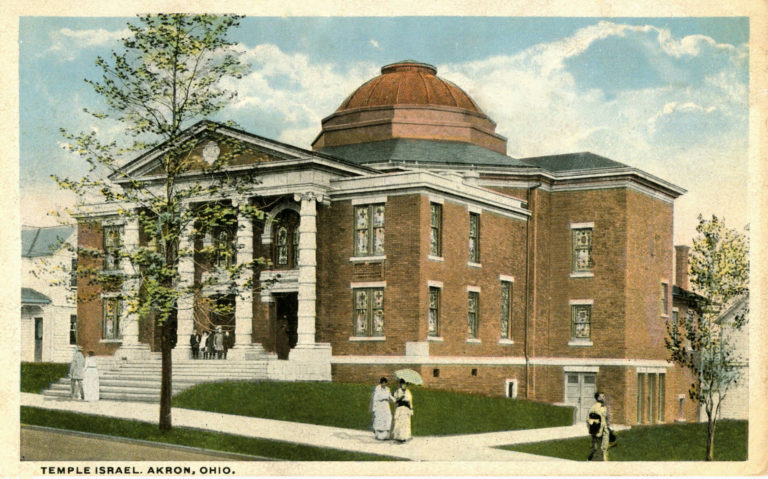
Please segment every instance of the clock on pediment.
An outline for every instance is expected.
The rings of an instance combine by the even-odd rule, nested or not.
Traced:
[[[220,152],[220,148],[216,142],[212,141],[208,141],[203,148],[202,153],[202,157],[208,164],[212,164],[219,156]]]

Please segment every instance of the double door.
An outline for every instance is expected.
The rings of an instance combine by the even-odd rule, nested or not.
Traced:
[[[577,423],[586,421],[590,409],[595,402],[594,397],[596,390],[596,373],[583,372],[567,372],[565,375],[565,403],[574,407],[575,411],[575,420]]]

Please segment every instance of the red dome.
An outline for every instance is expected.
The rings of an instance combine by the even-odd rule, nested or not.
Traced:
[[[436,76],[437,69],[431,65],[408,60],[381,67],[381,74],[361,86],[347,98],[337,110],[337,112],[361,108],[389,105],[433,105],[453,107],[469,110],[478,113],[483,113],[467,94],[457,86]]]
[[[350,95],[333,114],[322,120],[322,130],[311,146],[316,150],[337,146],[402,138],[406,139],[452,141],[473,144],[506,154],[506,138],[495,133],[495,123],[483,113],[474,101],[459,87],[436,76],[437,70],[433,65],[408,60],[383,66],[380,75],[363,84]]]

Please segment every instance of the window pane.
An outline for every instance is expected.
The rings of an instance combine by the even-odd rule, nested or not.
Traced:
[[[384,238],[385,234],[384,232],[384,228],[376,228],[374,231],[374,254],[384,254]]]
[[[368,218],[368,207],[367,206],[363,207],[358,207],[356,214],[356,229],[366,229],[369,227]]]
[[[477,338],[478,324],[478,300],[479,296],[477,292],[469,292],[468,299],[468,333],[470,338]]]
[[[572,240],[573,248],[572,252],[573,260],[573,271],[578,272],[585,272],[590,271],[592,267],[591,250],[592,228],[586,228],[584,229],[576,229],[572,230]]]
[[[374,205],[374,216],[373,227],[384,227],[384,212],[385,210],[384,205]]]
[[[501,338],[509,339],[510,335],[509,332],[510,326],[510,315],[511,311],[510,298],[511,283],[504,281],[501,284],[501,320],[500,318]]]
[[[470,261],[475,263],[479,262],[479,215],[474,213],[470,213],[470,218],[469,226],[470,230],[469,235],[469,257]]]
[[[637,389],[636,420],[638,424],[642,423],[643,413],[643,407],[644,403],[643,398],[645,393],[644,380],[644,374],[639,373],[637,377]]]
[[[439,314],[439,298],[440,292],[439,288],[429,288],[429,300],[428,333],[431,336],[438,336]]]
[[[356,253],[364,255],[369,253],[368,247],[369,239],[369,230],[357,230]]]
[[[430,232],[430,254],[436,256],[441,256],[441,205],[432,203],[430,205],[430,221],[431,225]]]
[[[572,313],[572,337],[580,339],[590,339],[591,319],[591,305],[575,305],[571,307]]]

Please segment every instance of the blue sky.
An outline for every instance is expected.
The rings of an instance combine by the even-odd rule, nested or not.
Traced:
[[[642,169],[690,190],[676,202],[676,243],[689,243],[698,213],[724,215],[731,226],[740,227],[748,221],[747,183],[748,59],[749,24],[747,18],[644,18],[460,17],[248,17],[232,35],[252,68],[250,75],[230,86],[239,91],[237,101],[215,119],[232,119],[253,133],[307,148],[320,129],[320,120],[335,110],[345,97],[363,82],[379,74],[380,66],[407,58],[437,65],[438,75],[462,87],[498,125],[496,130],[508,138],[508,154],[520,157],[588,150]],[[83,170],[79,160],[60,149],[59,127],[85,131],[95,128],[104,138],[121,133],[115,125],[98,125],[81,110],[101,104],[82,79],[97,77],[94,60],[118,47],[128,18],[21,17],[20,22],[20,184],[23,224],[52,224],[44,213],[67,199],[56,193],[48,176],[52,173],[76,175]]]

